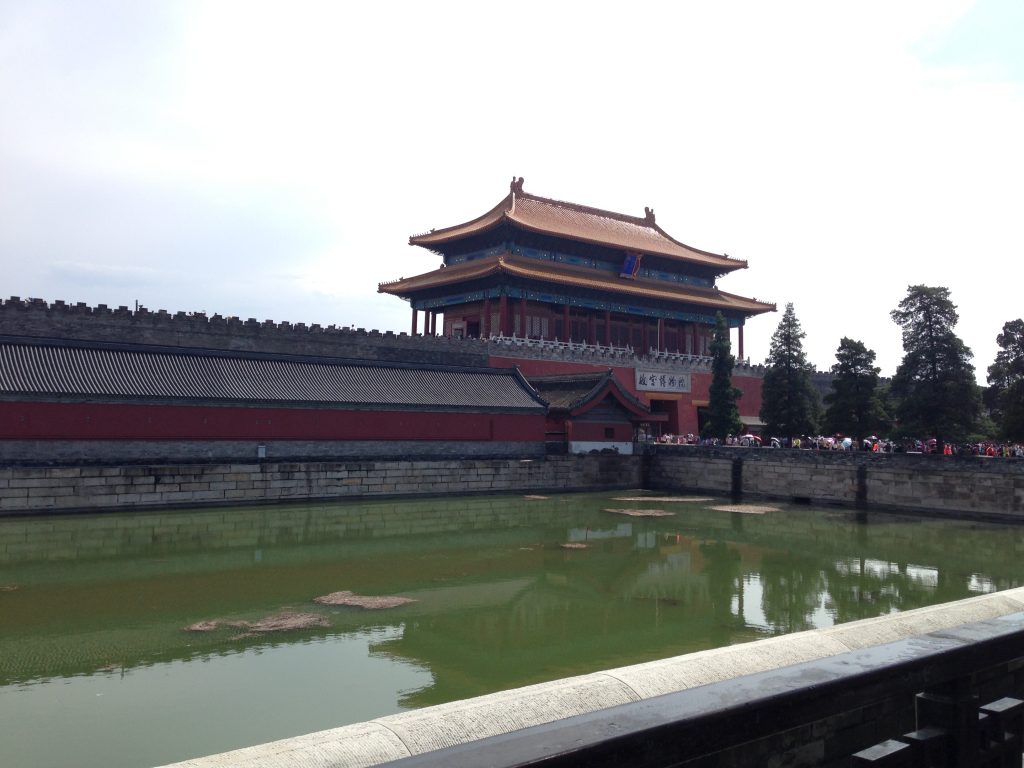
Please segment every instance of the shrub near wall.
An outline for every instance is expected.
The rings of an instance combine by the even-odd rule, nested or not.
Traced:
[[[205,505],[370,497],[549,491],[576,491],[641,487],[641,456],[587,455],[518,460],[500,459],[263,463],[50,467],[0,467],[0,514]]]

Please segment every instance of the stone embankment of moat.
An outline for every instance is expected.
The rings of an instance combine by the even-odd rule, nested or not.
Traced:
[[[144,509],[219,504],[224,505],[349,498],[583,491],[634,488],[670,491],[700,491],[746,498],[771,498],[872,509],[1010,521],[1024,520],[1024,461],[1013,458],[963,457],[654,445],[631,456],[606,454],[546,456],[523,458],[383,458],[318,460],[109,464],[84,461],[55,464],[0,466],[0,514],[8,515],[137,508]]]

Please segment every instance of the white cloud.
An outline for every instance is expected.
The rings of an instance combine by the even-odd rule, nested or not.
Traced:
[[[911,283],[946,284],[962,310],[961,333],[984,375],[1002,323],[1020,313],[1011,277],[1023,251],[1020,226],[1024,98],[1020,84],[946,55],[976,8],[969,2],[864,3],[848,7],[815,2],[700,4],[520,3],[513,14],[470,3],[380,4],[209,2],[150,7],[115,1],[80,7],[23,1],[0,10],[0,96],[14,118],[0,122],[0,175],[23,180],[21,188],[0,188],[0,260],[19,294],[117,304],[103,290],[174,310],[202,307],[223,314],[407,329],[407,305],[376,293],[377,283],[434,268],[437,258],[406,245],[408,235],[475,217],[501,198],[513,173],[539,194],[637,214],[652,205],[662,226],[685,243],[749,260],[750,269],[722,280],[722,289],[797,307],[811,360],[827,368],[842,335],[858,338],[877,351],[885,374],[893,371],[901,356],[899,333],[887,316]],[[778,315],[753,319],[746,331],[746,354],[763,360]],[[77,264],[89,283],[60,282]]]

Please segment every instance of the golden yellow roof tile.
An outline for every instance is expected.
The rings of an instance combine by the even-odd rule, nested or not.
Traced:
[[[775,305],[727,293],[714,288],[702,288],[681,283],[648,279],[624,280],[611,273],[503,254],[491,256],[450,267],[445,267],[425,274],[380,285],[379,292],[402,296],[483,277],[500,272],[536,281],[575,287],[622,296],[630,296],[723,309],[732,309],[748,314],[757,314],[775,310]]]
[[[485,214],[468,222],[410,237],[410,244],[439,250],[445,245],[473,235],[482,233],[508,222],[525,230],[587,243],[655,255],[714,268],[724,273],[746,267],[745,261],[693,248],[674,239],[656,224],[653,210],[645,208],[645,217],[638,217],[541,197],[523,192],[521,178],[513,181],[510,194]]]

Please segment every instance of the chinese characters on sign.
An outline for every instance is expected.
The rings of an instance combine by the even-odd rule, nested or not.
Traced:
[[[691,385],[690,374],[670,373],[655,371],[647,371],[636,369],[635,374],[637,391],[654,391],[687,393],[691,391]]]

